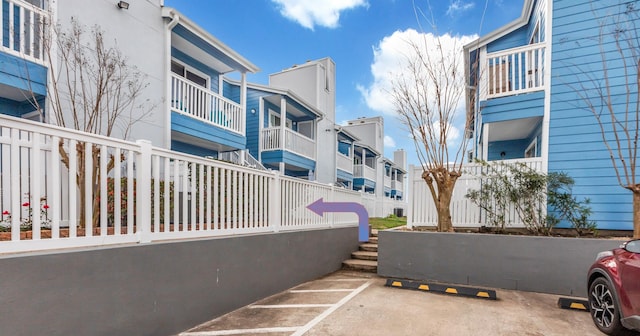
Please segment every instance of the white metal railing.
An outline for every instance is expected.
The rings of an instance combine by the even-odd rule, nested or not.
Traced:
[[[481,185],[481,173],[486,168],[479,164],[465,164],[463,168],[463,174],[458,179],[455,185],[450,207],[453,226],[461,227],[478,227],[486,224],[485,213],[476,205],[464,196],[472,189],[479,190]],[[423,168],[411,166],[409,170],[409,192],[406,198],[409,202],[408,219],[407,225],[410,227],[415,226],[437,226],[437,211],[430,192],[425,182],[421,177]],[[518,162],[526,164],[530,168],[537,171],[542,171],[542,158],[528,158],[526,159],[502,160],[501,163],[512,164]],[[506,221],[510,227],[525,227],[513,207],[506,212]]]
[[[245,135],[244,112],[242,106],[210,90],[191,82],[186,79],[175,74],[172,74],[171,83],[171,98],[170,102],[171,110],[186,115],[242,135]]]
[[[13,55],[24,58],[39,64],[45,65],[44,37],[46,24],[49,14],[43,9],[21,0],[5,0],[0,2],[0,44],[0,50]]]
[[[271,127],[262,129],[262,145],[261,147],[263,151],[278,150],[286,150],[313,160],[316,158],[316,147],[315,140],[309,138],[299,133],[287,128],[284,129],[284,138],[282,134],[282,128],[278,127]]]
[[[224,152],[219,152],[217,159],[220,160],[230,162],[235,164],[262,170],[267,170],[260,162],[251,155],[249,151],[245,149],[246,150],[240,150]]]
[[[352,158],[345,155],[341,153],[337,153],[337,168],[349,173],[353,174],[353,166],[354,168],[353,160]]]
[[[350,213],[338,213],[326,214],[322,217],[317,216],[305,207],[318,199],[323,198],[325,202],[351,202],[362,203],[362,194],[356,191],[333,187],[329,185],[320,184],[291,177],[280,176],[280,205],[278,209],[281,217],[279,222],[281,230],[290,230],[304,227],[309,228],[330,226],[333,220],[333,225],[346,225],[358,221],[357,215]]]
[[[544,77],[544,67],[545,43],[538,43],[487,54],[486,61],[481,69],[485,87],[481,92],[487,95],[480,98],[492,98],[518,94],[542,90],[546,81]]]
[[[327,201],[348,201],[361,202],[360,193],[317,183],[282,176],[277,172],[258,170],[154,147],[148,141],[128,142],[7,116],[0,115],[0,237],[0,253],[145,242],[187,238],[250,234],[312,228],[358,225],[355,214],[334,214],[316,215],[305,207],[322,196]]]
[[[376,170],[373,168],[366,165],[360,164],[356,165],[354,165],[354,177],[363,178],[368,179],[372,181],[376,181]]]

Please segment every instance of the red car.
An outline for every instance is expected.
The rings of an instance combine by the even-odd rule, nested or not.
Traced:
[[[594,264],[590,268],[588,275],[588,297],[590,313],[597,328],[602,332],[608,335],[640,335],[637,331],[640,331],[640,239],[628,241],[616,249],[599,253]]]

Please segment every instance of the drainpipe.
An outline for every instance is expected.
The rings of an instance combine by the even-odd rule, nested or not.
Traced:
[[[165,137],[164,146],[167,150],[171,148],[171,67],[171,34],[172,30],[179,22],[179,17],[172,9],[169,13],[171,20],[167,25],[167,29],[165,33],[165,96],[166,98],[164,102],[165,120]]]

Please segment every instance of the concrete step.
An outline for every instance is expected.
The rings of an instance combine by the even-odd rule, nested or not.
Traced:
[[[369,243],[373,243],[377,244],[378,242],[378,237],[376,236],[370,236],[368,241]]]
[[[348,260],[343,261],[343,268],[367,272],[377,272],[377,261],[365,260],[350,259]]]
[[[373,243],[364,243],[360,245],[360,250],[363,251],[377,252],[378,250],[378,245]]]
[[[378,230],[376,229],[372,229],[370,233],[370,236],[374,237],[378,237]]]
[[[364,251],[356,251],[351,254],[352,258],[355,259],[364,260],[368,260],[377,261],[378,256],[378,252]]]

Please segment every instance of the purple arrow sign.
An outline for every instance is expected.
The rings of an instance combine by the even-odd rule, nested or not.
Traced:
[[[322,197],[316,201],[308,205],[307,208],[321,217],[326,212],[352,212],[357,214],[359,219],[359,241],[364,242],[368,241],[369,237],[368,213],[365,207],[361,204],[353,202],[324,202]]]

